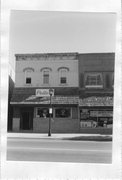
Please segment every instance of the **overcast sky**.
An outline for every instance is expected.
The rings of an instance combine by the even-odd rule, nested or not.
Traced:
[[[115,14],[109,13],[92,13],[58,12],[53,12],[31,11],[12,11],[10,19],[10,59],[12,66],[14,63],[14,54],[21,53],[44,53],[67,52],[92,53],[101,52],[115,52],[115,22],[116,18]]]

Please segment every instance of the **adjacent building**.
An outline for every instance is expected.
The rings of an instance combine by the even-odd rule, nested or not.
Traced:
[[[77,133],[81,132],[86,133],[90,131],[94,133],[100,131],[98,132],[112,133],[113,113],[113,93],[114,71],[114,53],[94,53],[90,54],[68,53],[50,53],[46,54],[16,54],[16,62],[15,85],[11,101],[11,105],[13,108],[13,120],[12,131],[17,132],[31,132],[48,133],[49,115],[50,97],[46,96],[39,96],[38,93],[41,89],[45,90],[54,89],[54,95],[51,99],[52,110],[52,117],[51,128],[53,133]]]
[[[81,128],[84,127],[88,128],[97,127],[97,130],[95,129],[96,132],[102,132],[106,133],[108,132],[112,132],[113,116],[113,98],[114,78],[114,64],[115,54],[113,53],[91,53],[87,54],[79,54],[79,104],[80,118],[80,122]],[[87,132],[91,132],[91,130],[87,129]],[[107,126],[107,130],[106,128],[102,129],[100,129]],[[83,133],[83,128],[82,131]]]

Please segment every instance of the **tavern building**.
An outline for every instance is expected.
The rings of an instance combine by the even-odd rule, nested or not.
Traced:
[[[52,110],[51,119],[51,127],[52,133],[99,133],[112,133],[113,115],[113,93],[114,71],[114,53],[93,53],[89,54],[69,53],[50,53],[46,54],[16,54],[16,65],[15,82],[15,86],[11,100],[11,105],[13,109],[12,132],[30,132],[47,133],[49,124],[49,117],[50,97],[43,95],[38,95],[46,90],[53,89],[54,91],[54,95],[51,99]]]

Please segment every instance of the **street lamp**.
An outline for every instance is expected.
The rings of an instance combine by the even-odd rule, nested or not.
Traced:
[[[53,89],[49,89],[50,101],[49,115],[49,127],[48,136],[51,136],[51,121],[52,107],[52,101],[51,103],[53,93],[54,93]]]

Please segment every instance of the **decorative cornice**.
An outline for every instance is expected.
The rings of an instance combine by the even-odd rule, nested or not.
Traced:
[[[52,58],[55,60],[56,58],[60,58],[61,60],[64,59],[62,60],[68,59],[66,60],[71,59],[76,60],[77,58],[78,53],[74,52],[75,53],[46,53],[40,54],[42,53],[32,54],[15,54],[16,60],[16,61],[23,60],[27,60],[27,59],[31,60],[35,60],[36,57],[36,60],[43,60],[41,59],[45,60],[49,60],[47,59]]]

